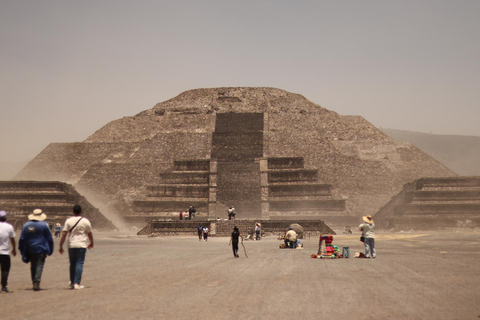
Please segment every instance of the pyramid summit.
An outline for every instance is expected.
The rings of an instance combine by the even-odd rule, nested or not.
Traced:
[[[108,123],[80,143],[51,143],[14,178],[18,180],[56,180],[71,183],[85,195],[92,195],[92,203],[101,202],[127,220],[147,222],[155,218],[178,218],[178,214],[193,204],[197,209],[197,215],[212,219],[225,216],[226,210],[231,205],[235,206],[239,218],[256,219],[321,219],[329,223],[346,223],[366,214],[373,214],[407,183],[422,177],[448,177],[456,174],[418,149],[407,143],[394,141],[360,116],[343,116],[322,107],[297,94],[274,88],[215,88],[190,90],[131,117],[125,117]]]

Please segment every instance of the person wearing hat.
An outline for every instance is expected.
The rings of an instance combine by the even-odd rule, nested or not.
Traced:
[[[374,227],[375,225],[373,219],[371,215],[366,215],[368,216],[363,216],[362,218],[364,222],[359,227],[359,228],[362,232],[362,236],[364,239],[365,250],[365,254],[366,258],[371,258],[369,257],[375,258],[376,256],[375,244],[374,237],[375,239],[374,231]]]
[[[14,229],[12,225],[6,222],[7,218],[7,212],[2,210],[0,213],[0,254],[1,276],[1,292],[9,293],[7,286],[8,282],[8,278],[11,265],[10,252],[10,247],[13,256],[16,256],[16,252],[15,235]]]
[[[19,250],[22,255],[22,261],[31,264],[31,277],[34,291],[39,291],[42,273],[47,255],[49,256],[53,253],[54,247],[52,235],[49,227],[45,221],[46,216],[41,209],[35,209],[28,217],[29,221],[24,224],[19,241]]]

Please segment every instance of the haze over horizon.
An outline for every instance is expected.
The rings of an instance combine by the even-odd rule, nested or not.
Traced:
[[[125,116],[132,116],[190,89],[216,87],[273,87],[300,94],[309,100],[341,115],[360,115],[377,127],[440,134],[480,136],[480,87],[480,43],[478,39],[480,2],[436,0],[392,2],[374,1],[351,2],[311,1],[294,2],[285,0],[228,2],[222,1],[93,1],[51,1],[0,0],[0,67],[0,118],[0,162],[18,162],[31,160],[51,142],[80,142],[109,122]]]

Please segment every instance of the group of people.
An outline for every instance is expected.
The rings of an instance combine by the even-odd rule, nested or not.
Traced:
[[[208,226],[204,226],[198,225],[197,228],[198,235],[199,239],[199,241],[206,241],[208,240],[208,236],[209,230]]]
[[[36,209],[28,216],[28,220],[24,225],[19,240],[18,248],[21,254],[23,262],[30,263],[30,272],[34,291],[39,291],[43,270],[47,256],[51,256],[54,251],[54,244],[51,229],[45,221],[47,217],[45,213],[40,209]],[[78,204],[73,207],[73,217],[67,218],[60,236],[59,253],[63,255],[64,251],[63,246],[66,240],[68,243],[69,267],[70,281],[69,285],[71,289],[82,289],[85,287],[81,283],[84,263],[87,249],[93,248],[94,242],[91,223],[88,219],[82,216],[82,207]],[[0,211],[0,250],[1,280],[2,292],[8,293],[8,278],[11,265],[10,254],[15,257],[16,253],[15,232],[11,224],[7,223],[7,213],[4,211]]]
[[[183,220],[188,221],[194,219],[196,214],[196,210],[194,206],[190,206],[188,210],[179,213],[179,220]]]

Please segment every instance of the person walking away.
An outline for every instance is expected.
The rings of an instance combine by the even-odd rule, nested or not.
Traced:
[[[94,241],[92,231],[92,227],[90,221],[86,218],[82,216],[82,209],[80,205],[76,204],[72,209],[74,216],[67,219],[64,226],[60,242],[59,253],[63,255],[63,246],[68,234],[68,250],[70,266],[69,270],[70,272],[70,289],[82,289],[85,287],[81,283],[84,262],[87,249],[92,249],[94,245]]]
[[[232,245],[233,254],[235,258],[237,258],[239,257],[238,252],[239,246],[238,248],[239,238],[240,238],[243,243],[243,237],[240,233],[238,227],[235,226],[233,229],[230,240],[229,245]]]
[[[7,212],[2,210],[0,213],[0,254],[1,276],[1,293],[10,293],[7,287],[8,283],[8,277],[11,266],[10,249],[12,255],[16,257],[16,251],[15,234],[14,229],[12,225],[6,222],[7,218]]]
[[[199,239],[200,242],[202,239],[203,231],[203,227],[200,225],[197,226],[197,231]]]
[[[83,270],[83,265],[85,261],[85,256],[88,249],[93,249],[93,241],[92,226],[89,220],[82,216],[82,207],[77,204],[73,206],[73,217],[68,218],[62,230],[62,237],[60,240],[60,247],[59,252],[63,255],[63,245],[68,235],[68,256],[70,263],[70,288],[76,290],[85,288],[81,285]]]
[[[35,209],[32,214],[28,216],[29,221],[24,224],[19,241],[19,250],[22,255],[22,261],[31,264],[31,278],[33,285],[33,290],[37,291],[41,290],[40,287],[41,278],[46,260],[46,257],[52,255],[54,248],[53,238],[49,227],[45,221],[46,216],[41,209]]]
[[[188,211],[189,213],[189,220],[193,220],[191,219],[195,218],[196,210],[194,207],[195,206],[190,206]]]
[[[56,238],[60,238],[61,232],[61,225],[60,223],[56,223],[55,228],[55,236]]]
[[[203,233],[204,241],[207,241],[208,239],[208,235],[209,229],[206,225],[204,228],[203,226]]]
[[[359,228],[362,232],[362,236],[364,239],[365,250],[365,254],[366,258],[376,258],[375,242],[374,239],[375,238],[374,231],[374,227],[375,225],[371,215],[367,215],[362,217],[364,223],[360,224]]]

